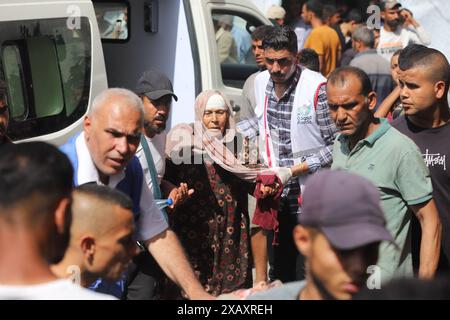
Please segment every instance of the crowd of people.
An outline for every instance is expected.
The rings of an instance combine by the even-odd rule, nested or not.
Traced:
[[[443,53],[428,47],[429,38],[411,13],[394,0],[380,2],[383,26],[377,31],[363,24],[363,15],[355,9],[347,10],[316,0],[303,2],[292,28],[285,25],[286,10],[272,6],[267,13],[275,25],[257,27],[251,34],[251,52],[259,70],[244,82],[241,110],[236,114],[226,96],[218,90],[205,90],[195,98],[195,123],[181,124],[165,131],[173,100],[179,100],[167,75],[151,70],[143,72],[134,88],[110,88],[97,95],[83,121],[83,130],[58,148],[43,142],[14,143],[7,137],[8,113],[6,84],[0,81],[0,299],[277,299],[300,300],[378,298],[390,281],[421,279],[403,286],[432,286],[434,277],[450,278],[450,175],[446,169],[450,152],[450,113],[449,106],[450,64]],[[229,15],[218,19],[216,38],[221,62],[239,61],[238,54],[229,55],[234,43]],[[157,205],[169,197],[171,201],[164,208]],[[378,290],[369,290],[369,279]]]

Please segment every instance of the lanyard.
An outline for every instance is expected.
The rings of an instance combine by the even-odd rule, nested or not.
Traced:
[[[153,194],[155,199],[161,199],[161,191],[158,182],[157,174],[154,161],[146,139],[142,133],[141,138],[141,144],[143,148],[149,170],[150,175],[153,183]]]
[[[146,139],[142,133],[141,138],[141,142],[147,162],[149,170],[153,184],[153,193],[154,199],[161,199],[162,196],[158,181],[158,179],[156,169],[153,158]],[[169,222],[168,217],[165,209],[161,209],[161,211],[166,221]]]
[[[267,95],[265,96],[264,111],[263,115],[264,119],[264,128],[265,132],[266,148],[266,153],[268,161],[269,167],[272,167],[272,162],[271,158],[269,141],[270,137],[269,130],[267,122],[267,111],[268,97]]]

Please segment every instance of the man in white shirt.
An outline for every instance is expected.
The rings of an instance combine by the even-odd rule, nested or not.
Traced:
[[[73,170],[67,157],[53,146],[42,142],[31,142],[21,144],[4,146],[0,155],[0,299],[31,299],[36,300],[57,299],[61,300],[84,299],[113,299],[113,297],[93,292],[72,283],[68,280],[60,280],[50,271],[50,264],[60,262],[68,243],[70,222],[71,218],[69,209],[72,184]]]
[[[401,9],[401,4],[394,0],[387,0],[381,3],[381,16],[384,21],[384,24],[380,31],[380,35],[377,48],[378,54],[390,62],[392,56],[397,50],[405,48],[408,44],[417,43],[415,44],[430,45],[431,43],[430,38],[423,28],[412,16],[409,12]],[[402,27],[403,21],[411,27],[407,28]]]
[[[172,98],[178,100],[177,96],[174,94],[172,84],[166,75],[155,71],[145,71],[138,82],[134,92],[142,99],[144,114],[144,126],[142,131],[141,142],[136,152],[138,158],[143,170],[145,180],[153,195],[157,199],[164,197],[172,198],[174,203],[170,208],[172,209],[187,199],[195,190],[188,188],[187,184],[183,183],[178,187],[163,179],[165,168],[166,122],[169,117],[172,102]],[[150,154],[144,150],[148,147]],[[155,177],[157,181],[153,181]]]
[[[210,297],[204,290],[195,275],[190,265],[175,233],[169,229],[167,222],[156,205],[153,196],[142,175],[142,169],[135,154],[140,142],[143,119],[143,109],[142,102],[137,95],[126,89],[113,88],[104,91],[95,98],[88,114],[84,120],[84,129],[81,134],[72,138],[61,148],[69,157],[76,172],[74,178],[75,185],[90,183],[102,184],[119,190],[127,194],[133,201],[133,211],[135,215],[137,240],[142,244],[142,249],[150,252],[168,277],[180,286],[191,299],[196,298],[205,299]]]
[[[152,192],[155,199],[170,198],[173,200],[173,204],[167,208],[170,212],[194,193],[194,189],[189,189],[187,183],[181,183],[178,187],[163,179],[165,168],[166,122],[169,116],[172,102],[172,98],[178,100],[177,96],[174,94],[172,84],[166,75],[155,71],[145,71],[138,81],[134,92],[140,97],[143,104],[144,118],[144,125],[142,130],[141,141],[136,153],[142,168],[145,181]],[[134,280],[129,285],[127,294],[129,298],[150,299],[154,299],[158,294],[159,283],[163,275],[160,269],[152,257],[146,253],[142,253],[139,259],[142,266],[134,271]]]

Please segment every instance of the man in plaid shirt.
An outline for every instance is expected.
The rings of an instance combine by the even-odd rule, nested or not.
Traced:
[[[304,278],[303,261],[297,257],[298,253],[295,247],[292,237],[292,232],[297,222],[297,214],[301,214],[301,192],[305,179],[320,168],[330,166],[332,161],[332,147],[336,133],[336,128],[329,114],[326,93],[326,79],[319,73],[300,67],[297,63],[297,41],[295,33],[288,28],[284,27],[274,31],[264,39],[263,44],[267,71],[262,72],[255,80],[255,92],[257,103],[255,112],[257,116],[260,135],[260,148],[263,162],[274,170],[280,178],[284,185],[278,217],[279,221],[279,244],[273,247],[272,267],[271,278],[279,279],[284,282]]]

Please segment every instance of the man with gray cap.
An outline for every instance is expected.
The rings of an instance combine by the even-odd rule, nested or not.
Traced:
[[[299,223],[294,230],[294,240],[299,251],[305,256],[306,273],[306,280],[287,283],[269,290],[250,295],[247,299],[254,300],[318,300],[331,299],[348,300],[365,286],[371,270],[370,266],[375,265],[378,255],[379,244],[383,241],[393,241],[392,237],[385,227],[386,222],[379,201],[379,193],[377,188],[365,178],[348,172],[324,170],[310,177],[306,183],[303,198],[303,210],[299,217]]]
[[[136,155],[139,159],[143,170],[146,182],[153,194],[155,199],[159,199],[163,196],[171,198],[174,202],[170,209],[172,209],[187,199],[187,196],[193,193],[193,189],[189,190],[186,184],[181,184],[178,188],[166,181],[162,179],[165,171],[165,155],[164,155],[166,140],[166,123],[169,116],[172,102],[172,99],[179,100],[173,91],[172,83],[165,74],[154,71],[146,71],[138,81],[135,92],[142,100],[144,108],[144,125],[141,137],[141,142],[137,150]]]
[[[134,92],[141,98],[143,104],[144,120],[140,144],[136,152],[143,171],[145,181],[152,193],[155,199],[171,198],[174,203],[167,210],[172,210],[187,199],[195,190],[189,189],[186,183],[182,183],[177,187],[169,182],[162,179],[165,172],[165,165],[166,123],[169,116],[173,97],[177,102],[178,98],[174,93],[172,83],[165,74],[155,71],[145,71],[139,79]],[[163,275],[162,271],[154,259],[147,251],[143,251],[136,260],[137,267],[128,286],[127,297],[133,299],[152,299],[158,296],[159,282]]]
[[[386,0],[381,2],[381,17],[385,24],[381,27],[379,40],[377,48],[378,54],[390,62],[392,56],[397,50],[405,48],[409,44],[413,43],[425,45],[430,45],[431,43],[429,36],[423,28],[412,16],[408,11],[402,9],[401,4],[395,0]],[[402,25],[403,21],[409,24],[410,28],[404,28]]]

